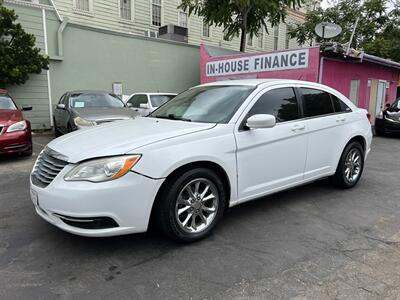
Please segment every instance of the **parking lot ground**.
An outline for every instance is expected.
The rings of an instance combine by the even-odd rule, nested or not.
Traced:
[[[176,244],[154,232],[145,234],[106,238],[84,238],[65,233],[42,220],[36,215],[29,199],[29,173],[35,158],[0,157],[0,299],[104,298],[123,299],[370,299],[400,299],[400,138],[375,138],[362,180],[356,188],[344,191],[332,187],[324,180],[267,197],[230,209],[211,237],[198,243],[187,245]],[[51,137],[36,135],[34,149],[35,157]]]

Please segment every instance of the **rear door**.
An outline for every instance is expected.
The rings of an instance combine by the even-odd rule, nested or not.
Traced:
[[[344,144],[347,139],[349,130],[348,125],[351,120],[351,109],[337,97],[323,90],[301,86],[298,90],[301,96],[304,115],[307,121],[308,135],[308,140],[307,159],[304,176],[305,181],[323,176],[330,175],[335,172],[337,166],[338,158],[341,154]]]
[[[238,195],[241,202],[302,182],[306,158],[307,142],[307,132],[306,123],[301,116],[300,106],[293,87],[283,87],[271,89],[261,92],[257,98],[244,114],[240,127],[235,132],[237,148]],[[277,123],[275,127],[262,129],[248,129],[243,126],[248,118],[255,114],[271,114],[276,117]]]

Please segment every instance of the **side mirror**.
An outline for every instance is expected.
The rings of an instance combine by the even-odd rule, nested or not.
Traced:
[[[65,104],[57,104],[56,108],[59,109],[63,109],[61,110],[65,109]]]
[[[22,111],[31,111],[32,110],[32,106],[30,105],[25,105],[23,106],[22,107]]]
[[[248,118],[245,125],[251,129],[266,128],[271,128],[275,126],[276,124],[276,120],[275,116],[267,114],[257,114]]]
[[[149,109],[149,107],[148,103],[141,103],[140,106],[140,108],[145,109]]]
[[[133,107],[132,103],[128,102],[127,104],[126,102],[126,107],[130,108]]]

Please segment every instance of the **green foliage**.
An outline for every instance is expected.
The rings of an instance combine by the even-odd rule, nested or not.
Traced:
[[[285,20],[287,8],[297,9],[304,0],[213,0],[182,0],[181,8],[189,11],[189,14],[195,14],[204,18],[204,21],[210,25],[220,26],[224,28],[225,36],[230,39],[237,35],[241,34],[241,51],[245,51],[246,41],[246,33],[255,36],[259,33],[261,28],[267,29],[267,21],[274,26]]]
[[[337,4],[325,10],[318,8],[306,13],[305,23],[289,27],[289,36],[296,39],[300,45],[311,44],[314,39],[318,42],[322,42],[321,38],[315,35],[314,31],[315,25],[323,21],[335,23],[340,25],[343,30],[341,34],[331,40],[344,44],[348,43],[357,17],[360,17],[359,21],[352,45],[354,47],[362,49],[371,54],[400,61],[400,7],[398,2],[393,3],[389,0],[340,0]]]
[[[49,61],[48,57],[46,57],[40,54],[40,49],[35,47],[35,39],[34,35],[26,33],[20,24],[16,23],[17,17],[14,11],[6,8],[0,3],[0,87],[4,87],[8,85],[25,83],[28,79],[30,74],[34,73],[38,74],[41,73],[42,69],[48,69]]]

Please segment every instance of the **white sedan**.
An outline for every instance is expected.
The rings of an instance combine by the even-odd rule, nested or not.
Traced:
[[[107,236],[143,232],[147,230],[150,220],[156,222],[164,233],[177,240],[189,242],[203,238],[208,235],[229,207],[273,193],[327,177],[340,187],[350,188],[356,185],[362,174],[365,160],[370,149],[372,134],[366,111],[356,107],[342,94],[324,85],[300,81],[272,80],[240,80],[202,85],[189,89],[164,105],[148,117],[116,122],[66,135],[50,142],[37,159],[31,175],[31,197],[37,213],[45,220],[70,233],[87,236]]]
[[[140,116],[146,116],[162,105],[174,98],[178,94],[170,93],[135,93],[130,96],[124,101],[128,107],[135,111],[139,112]]]

